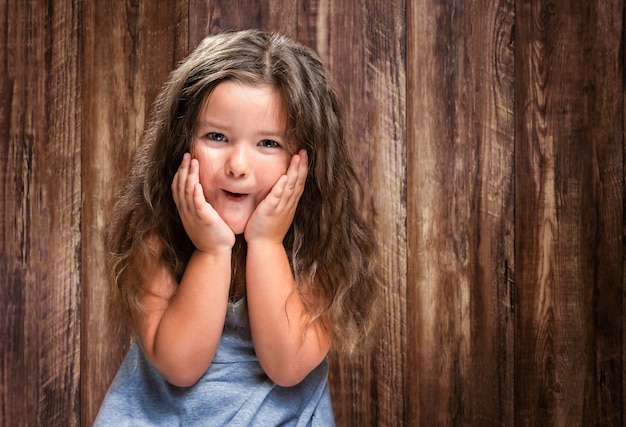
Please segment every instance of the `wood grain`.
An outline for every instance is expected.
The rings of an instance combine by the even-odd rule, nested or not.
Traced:
[[[406,78],[405,45],[399,41],[404,38],[406,6],[404,1],[374,1],[366,3],[333,1],[325,5],[320,1],[323,14],[314,18],[319,27],[315,39],[335,81],[342,92],[348,126],[348,140],[354,159],[372,203],[370,214],[375,224],[384,283],[383,314],[378,345],[372,353],[355,360],[332,360],[331,386],[337,424],[360,426],[366,425],[389,426],[402,425],[408,421],[406,410],[411,404],[412,398],[407,392],[413,367],[407,365],[406,357],[409,334],[407,330],[407,284],[406,203],[407,197],[406,174]]]
[[[620,321],[623,315],[623,139],[622,54],[619,50],[623,26],[623,4],[619,2],[552,2],[537,1],[517,3],[516,98],[516,297],[515,408],[516,420],[525,425],[617,425],[623,423],[622,388],[622,337]]]
[[[227,30],[238,30],[256,28],[272,31],[278,31],[291,37],[296,37],[297,23],[297,15],[298,0],[266,0],[260,1],[242,0],[220,1],[198,0],[189,0],[189,15],[190,19],[189,34],[189,44],[193,49],[206,35]]]
[[[83,130],[82,139],[83,175],[82,278],[83,282],[81,370],[82,380],[82,425],[91,425],[106,391],[121,362],[130,343],[129,335],[118,335],[109,323],[107,315],[107,274],[103,238],[114,198],[129,170],[132,155],[140,139],[153,101],[169,73],[187,52],[187,7],[185,2],[153,2],[147,1],[111,2],[103,0],[85,3],[84,73],[83,78]]]
[[[456,2],[422,2],[409,9],[407,61],[409,65],[408,140],[409,223],[408,230],[411,315],[409,330],[415,338],[410,347],[409,365],[418,367],[411,381],[412,391],[419,399],[411,409],[411,420],[420,425],[513,425],[513,245],[513,73],[513,4],[504,0],[478,3]]]
[[[448,1],[232,0],[149,1],[145,0],[44,0],[38,1],[0,0],[0,425],[90,425],[130,341],[127,334],[116,335],[106,319],[106,271],[102,238],[114,195],[127,172],[151,103],[168,73],[207,34],[225,29],[254,27],[283,32],[315,48],[327,64],[346,104],[350,147],[367,188],[380,246],[385,288],[380,339],[375,349],[356,360],[333,359],[330,380],[338,425],[412,426],[417,425],[625,425],[626,311],[624,228],[624,1],[526,0]]]
[[[0,219],[0,240],[2,247],[0,258],[0,337],[2,341],[0,383],[0,425],[77,425],[80,412],[80,225],[81,193],[80,128],[81,98],[79,50],[80,2],[66,1],[54,5],[41,2],[4,2],[0,54],[1,81],[0,86],[0,178],[2,207]]]

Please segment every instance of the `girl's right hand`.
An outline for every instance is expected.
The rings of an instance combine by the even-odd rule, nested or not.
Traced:
[[[198,251],[211,252],[216,250],[231,249],[235,242],[235,236],[232,230],[206,200],[204,196],[202,187],[199,181],[199,164],[197,159],[192,159],[190,153],[185,153],[180,166],[174,177],[172,184],[172,194],[185,230]]]

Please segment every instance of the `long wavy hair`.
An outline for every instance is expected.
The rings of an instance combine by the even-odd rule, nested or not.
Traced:
[[[370,224],[365,220],[363,191],[346,145],[344,117],[328,75],[319,58],[312,50],[282,35],[254,30],[209,35],[171,74],[154,104],[149,122],[135,156],[129,178],[118,199],[106,238],[107,249],[110,255],[111,287],[111,307],[114,318],[132,327],[132,313],[141,309],[139,298],[143,281],[150,263],[166,265],[180,281],[194,248],[183,227],[172,197],[171,183],[185,152],[189,152],[196,120],[205,99],[219,82],[232,80],[251,85],[271,85],[281,92],[287,111],[287,134],[294,152],[302,148],[306,149],[309,157],[309,174],[291,226],[284,241],[296,283],[310,283],[304,303],[311,322],[323,315],[327,320],[333,351],[350,354],[363,347],[375,326],[380,282],[375,260],[376,246]],[[233,251],[233,268],[231,292],[239,296],[245,295],[245,240],[239,235]],[[147,243],[149,239],[159,241],[160,250],[156,251]]]

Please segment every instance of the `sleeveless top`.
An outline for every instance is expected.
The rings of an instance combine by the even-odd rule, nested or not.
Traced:
[[[234,304],[229,303],[224,329],[214,360],[200,380],[191,387],[183,388],[171,385],[149,362],[138,340],[133,343],[111,385],[100,408],[94,426],[215,426],[335,426],[328,384],[328,363],[326,359],[296,386],[285,388],[274,384],[263,371],[255,354],[250,334],[249,325],[242,300]]]

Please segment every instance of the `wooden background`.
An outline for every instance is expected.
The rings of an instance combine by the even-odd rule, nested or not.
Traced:
[[[127,170],[151,103],[168,73],[204,35],[223,29],[256,27],[279,30],[316,48],[327,64],[347,104],[351,149],[372,197],[385,279],[384,316],[377,348],[356,360],[332,360],[331,384],[338,424],[359,426],[626,425],[624,229],[624,2],[592,0],[376,0],[357,2],[334,0],[220,0],[0,0],[0,425],[90,425],[130,340],[112,334],[105,317],[105,269],[102,237],[114,192]]]

